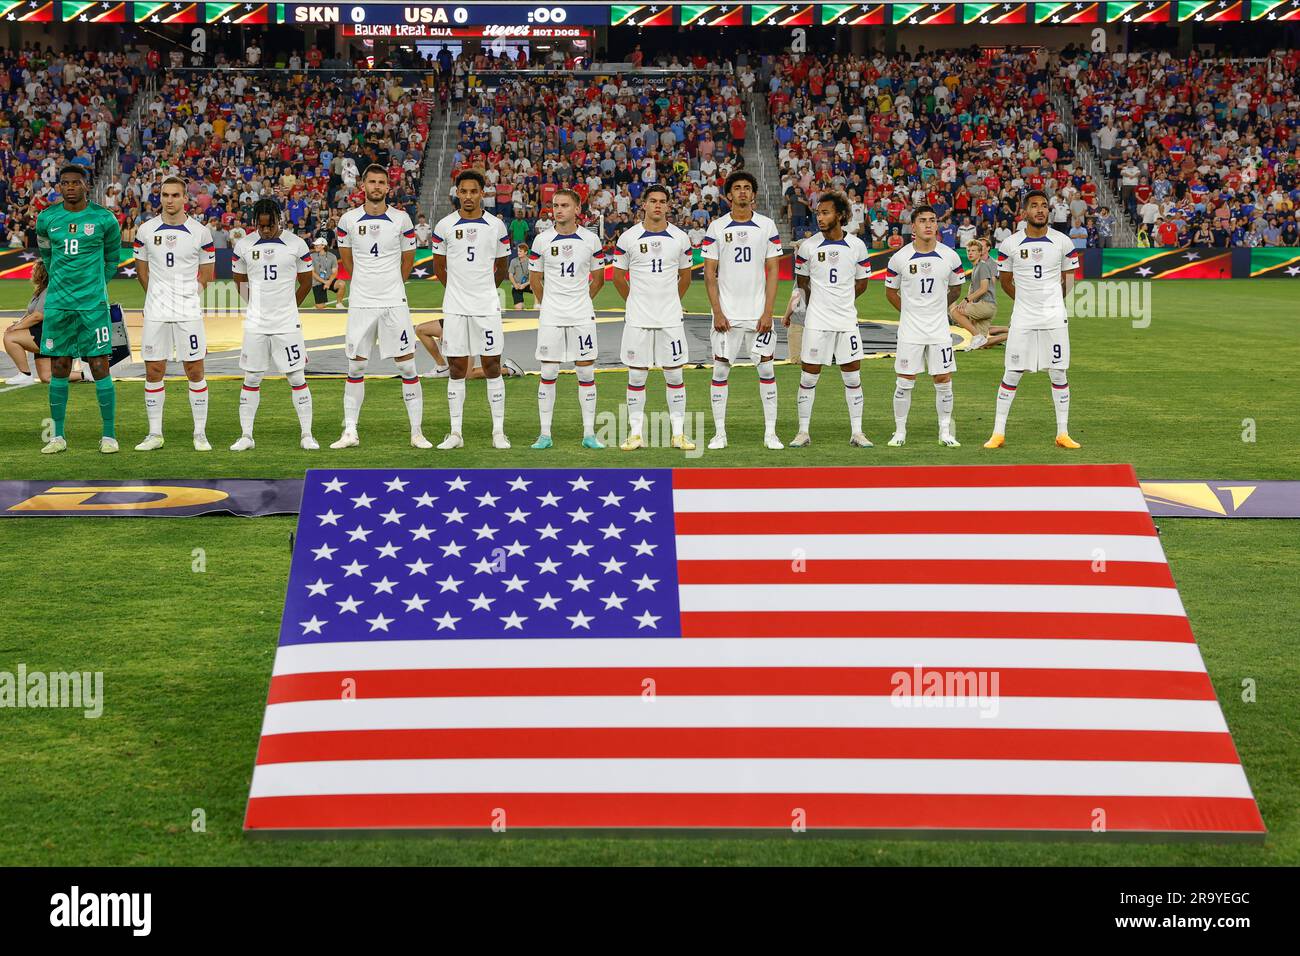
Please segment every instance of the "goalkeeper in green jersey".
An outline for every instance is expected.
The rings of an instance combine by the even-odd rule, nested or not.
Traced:
[[[108,209],[88,201],[88,174],[81,166],[67,165],[60,171],[58,183],[62,201],[39,213],[36,225],[38,249],[49,276],[40,351],[52,357],[49,400],[55,435],[41,450],[45,455],[64,451],[67,447],[64,429],[69,389],[69,376],[73,359],[80,356],[93,371],[103,426],[100,451],[106,454],[118,452],[115,430],[115,391],[110,372],[111,328],[107,283],[116,273],[120,257],[121,233],[114,215]]]

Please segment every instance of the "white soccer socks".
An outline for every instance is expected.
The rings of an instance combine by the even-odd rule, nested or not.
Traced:
[[[862,425],[864,398],[862,393],[860,371],[842,371],[842,376],[851,429],[851,435],[859,435],[862,431]]]
[[[893,405],[896,435],[905,435],[915,383],[914,379],[900,377],[896,378],[896,387],[893,397]]]
[[[367,364],[366,360],[358,359],[349,359],[347,378],[345,382],[343,403],[344,431],[355,431],[364,399],[365,391],[365,382],[364,375]]]
[[[775,435],[777,410],[777,388],[774,365],[771,360],[758,362],[756,367],[766,435]]]
[[[583,426],[583,437],[594,436],[594,421],[597,404],[597,394],[595,378],[595,370],[593,366],[577,366],[575,371],[578,382],[578,394]]]
[[[725,434],[726,428],[726,415],[728,392],[728,380],[731,369],[730,362],[714,357],[713,375],[710,390],[710,398],[714,424],[715,434]]]
[[[801,372],[800,389],[797,399],[797,415],[799,423],[798,429],[799,433],[808,433],[815,400],[815,392],[820,375],[820,373]]]
[[[1008,418],[1023,372],[1007,369],[1004,373],[997,395],[994,434],[1005,435]]]
[[[629,369],[626,402],[627,403],[629,436],[643,436],[645,389],[648,376],[648,369]]]
[[[411,435],[415,436],[422,435],[423,405],[422,388],[416,368],[414,358],[396,363],[402,381],[402,394],[407,412]]]
[[[953,382],[950,380],[942,383],[934,382],[936,408],[940,436],[952,435],[952,418],[954,402]]]
[[[291,396],[300,425],[300,436],[304,438],[310,437],[312,433],[313,403],[311,393],[306,381],[304,372],[300,370],[288,374],[287,379],[291,389]]]
[[[241,390],[238,414],[242,433],[244,437],[252,437],[255,419],[260,401],[260,385],[263,377],[261,373],[247,372]]]
[[[465,398],[466,384],[464,379],[449,378],[447,384],[447,397],[450,421],[450,434],[455,435],[460,435],[462,429],[463,413]]]
[[[675,437],[683,435],[686,404],[686,392],[682,369],[680,367],[673,369],[665,369],[663,373],[666,387],[666,397],[670,420],[672,435]]]
[[[543,362],[540,367],[540,377],[538,391],[539,435],[550,436],[551,434],[557,380],[559,372],[559,363]]]
[[[1058,435],[1068,435],[1068,428],[1070,393],[1066,370],[1049,370],[1057,426],[1056,430]]]
[[[152,382],[146,381],[144,388],[144,399],[148,423],[148,431],[150,435],[162,435],[163,412],[166,394],[164,381]]]

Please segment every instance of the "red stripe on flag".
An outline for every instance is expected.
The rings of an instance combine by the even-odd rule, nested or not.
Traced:
[[[738,560],[734,561],[678,560],[678,580],[682,584],[886,584],[1095,585],[1175,588],[1175,584],[1167,564],[1151,562],[1106,562],[1104,573],[1096,570],[1092,562],[1011,560],[993,562],[974,560],[933,560],[821,559],[801,564],[798,571],[791,560]]]
[[[679,512],[675,516],[676,534],[683,535],[927,534],[1066,534],[1155,536],[1156,530],[1148,512],[1071,512],[1049,511],[1035,512],[897,511],[831,512],[799,512],[788,515],[792,520],[781,523],[756,522],[754,513]]]
[[[352,678],[357,699],[504,697],[640,697],[647,679],[653,679],[656,696],[889,696],[896,690],[900,673],[911,683],[915,672],[911,667],[647,667],[558,667],[455,669],[414,669],[311,673],[276,676],[271,683],[267,704],[340,700],[340,688]],[[1025,668],[967,668],[954,664],[940,671],[922,667],[920,674],[957,672],[972,675],[971,692],[977,691],[976,679],[982,674],[987,692],[1002,697],[1121,698],[1180,700],[1216,700],[1214,691],[1206,672]]]
[[[1105,807],[1107,831],[1168,831],[1264,833],[1264,825],[1253,800],[1248,798],[888,794],[686,794],[562,793],[398,794],[272,797],[250,798],[245,824],[247,829],[394,828],[416,827],[489,829],[505,809],[508,827],[761,828],[789,830],[796,808],[811,829],[850,828],[1091,831],[1097,807]]]
[[[307,732],[267,735],[260,740],[257,764],[351,760],[416,759],[741,759],[1027,759],[1239,763],[1237,754],[1229,733],[1170,731],[924,728],[712,728],[675,728],[410,729]]]
[[[730,612],[704,611],[681,613],[682,633],[686,638],[823,637],[963,638],[1136,640],[1195,643],[1188,621],[1184,616],[1107,613],[1056,613],[1046,612],[796,611]]]
[[[913,466],[883,467],[769,468],[749,469],[733,468],[674,469],[673,484],[676,489],[782,488],[953,487],[969,488],[1014,486],[1021,487],[1104,486],[1136,487],[1138,483],[1132,465],[1065,465]]]

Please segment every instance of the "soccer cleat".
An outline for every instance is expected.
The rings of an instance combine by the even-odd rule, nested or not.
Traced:
[[[584,448],[595,450],[603,450],[606,446],[593,435],[588,435],[583,438],[581,443]]]
[[[330,449],[339,449],[360,446],[359,437],[357,433],[354,429],[345,429],[339,439],[330,445]]]
[[[1004,447],[1005,443],[1005,436],[998,433],[994,433],[989,440],[984,443],[983,447],[987,449],[995,449]]]
[[[973,337],[966,346],[965,351],[970,351],[982,348],[988,343],[988,336],[980,334]]]
[[[32,385],[36,383],[37,379],[34,375],[28,374],[18,373],[4,380],[4,385],[9,386],[16,387]]]
[[[413,433],[410,438],[410,443],[412,447],[420,449],[433,449],[433,444],[420,433]]]
[[[551,436],[546,434],[541,434],[537,439],[530,447],[535,450],[545,450],[553,447],[553,441]]]
[[[41,449],[41,454],[54,454],[62,452],[67,449],[67,444],[66,439],[62,436],[56,436]]]
[[[319,450],[319,443],[311,434],[301,436],[300,441],[300,447],[304,450]]]
[[[858,432],[851,436],[849,444],[854,447],[861,447],[866,448],[873,447],[873,443],[867,438],[864,433]]]
[[[900,432],[895,432],[887,444],[890,447],[900,447],[906,444],[906,433],[899,431]]]
[[[201,452],[211,451],[212,447],[204,433],[198,432],[193,435],[193,445],[195,450]]]
[[[230,446],[230,450],[234,452],[240,452],[253,449],[255,445],[254,439],[249,435],[242,435],[235,443]]]
[[[145,452],[159,449],[164,446],[164,437],[160,434],[149,434],[144,440],[135,446],[135,450]]]
[[[449,433],[442,442],[435,446],[440,450],[449,450],[464,447],[464,441],[461,435],[457,433]]]
[[[114,454],[119,452],[119,442],[114,438],[105,436],[101,438],[99,447],[102,454]]]
[[[641,434],[632,434],[619,446],[621,451],[630,451],[639,449],[643,447],[643,440]]]
[[[809,433],[800,431],[790,442],[788,447],[795,448],[801,448],[810,446],[812,442]]]
[[[494,432],[492,438],[493,447],[497,449],[511,449],[511,444],[506,435],[502,432]]]
[[[696,449],[696,444],[686,438],[687,437],[683,434],[673,436],[671,443],[671,447],[677,449],[685,451],[692,451]]]
[[[950,434],[941,434],[938,440],[941,445],[948,447],[957,448],[961,447],[960,443]]]
[[[780,450],[785,447],[774,432],[767,432],[764,437],[764,447],[771,450]]]
[[[707,446],[708,450],[718,450],[725,449],[728,443],[726,434],[723,432],[715,435],[709,442]]]
[[[1055,444],[1059,447],[1069,449],[1078,449],[1082,446],[1075,441],[1066,433],[1060,433],[1055,440]]]

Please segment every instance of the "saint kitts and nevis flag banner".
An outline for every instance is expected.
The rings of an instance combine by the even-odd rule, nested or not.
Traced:
[[[282,626],[244,825],[252,831],[417,828],[718,828],[1145,833],[1263,838],[1264,827],[1131,466],[879,467],[875,468],[309,471],[306,480]]]

